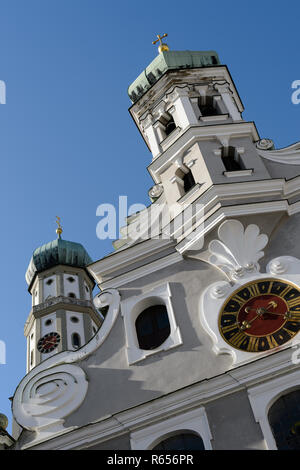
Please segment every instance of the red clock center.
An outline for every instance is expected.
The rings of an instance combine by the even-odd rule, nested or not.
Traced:
[[[270,294],[272,295],[263,295],[252,298],[247,302],[243,306],[240,310],[238,316],[238,320],[240,327],[247,335],[256,336],[256,337],[269,335],[281,328],[287,319],[288,311],[288,307],[285,301],[280,297]]]

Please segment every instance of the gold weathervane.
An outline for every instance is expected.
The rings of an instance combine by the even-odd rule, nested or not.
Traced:
[[[61,222],[60,224],[61,218],[57,216],[56,215],[56,220],[57,218],[56,222],[58,226],[57,230],[56,228],[56,233],[58,234],[58,238],[61,238],[61,233],[62,235],[63,230],[61,226]]]
[[[154,45],[155,45],[159,40],[160,44],[158,48],[159,53],[161,53],[165,51],[169,51],[169,49],[168,45],[162,42],[162,39],[168,36],[169,35],[165,33],[163,36],[160,36],[158,33],[157,38],[159,38],[151,43]]]

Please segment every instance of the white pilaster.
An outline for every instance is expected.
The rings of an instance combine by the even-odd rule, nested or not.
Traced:
[[[148,139],[150,149],[154,157],[158,156],[161,152],[161,151],[157,135],[155,130],[153,126],[153,120],[152,115],[148,114],[144,121],[143,119],[142,125],[145,133]]]
[[[195,125],[199,123],[198,122],[196,115],[188,95],[188,87],[181,88],[176,86],[172,93],[168,96],[168,100],[174,105],[174,110],[173,107],[167,110],[171,113],[177,126],[178,126],[184,129],[191,125]]]
[[[225,82],[220,84],[216,83],[214,86],[215,90],[219,92],[221,95],[224,103],[229,113],[234,121],[238,121],[242,120],[242,117],[233,99],[232,94],[229,83]]]

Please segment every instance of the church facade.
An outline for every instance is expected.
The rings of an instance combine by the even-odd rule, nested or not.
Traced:
[[[13,449],[80,449],[117,450],[176,449],[235,450],[300,449],[300,255],[298,237],[300,226],[300,143],[276,151],[271,139],[261,139],[254,123],[242,119],[243,105],[229,71],[214,51],[171,51],[162,43],[158,55],[130,86],[128,91],[132,104],[129,111],[152,156],[148,169],[153,180],[149,195],[151,203],[145,210],[128,218],[123,237],[114,242],[115,252],[93,263],[82,245],[62,240],[59,229],[57,239],[34,251],[26,276],[33,302],[25,328],[27,340],[27,373],[17,388],[11,404],[15,423]],[[92,300],[92,291],[96,283],[101,291]]]

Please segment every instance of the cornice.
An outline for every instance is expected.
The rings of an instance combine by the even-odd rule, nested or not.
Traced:
[[[135,280],[143,277],[153,272],[158,271],[173,264],[180,262],[183,259],[180,253],[176,252],[161,258],[153,262],[149,263],[120,275],[106,281],[99,283],[99,287],[102,289],[118,288]]]
[[[87,268],[90,274],[100,284],[106,276],[112,275],[114,271],[119,270],[126,266],[130,267],[131,264],[139,262],[146,263],[147,258],[160,252],[163,257],[163,252],[166,251],[175,246],[175,242],[173,240],[160,238],[161,239],[149,239],[122,250],[113,253],[107,257],[99,260],[88,266]]]

